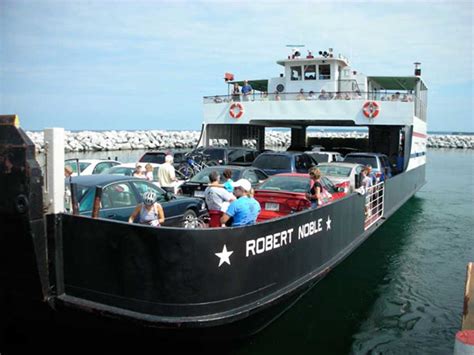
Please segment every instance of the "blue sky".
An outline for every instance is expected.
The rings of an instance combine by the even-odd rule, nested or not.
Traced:
[[[429,131],[474,131],[473,104],[473,6],[471,1],[262,1],[39,1],[0,0],[0,113],[18,113],[24,128],[34,130],[55,126],[73,130],[92,129],[198,129],[202,120],[202,96],[228,93],[222,77],[225,72],[233,72],[237,79],[257,79],[278,76],[282,69],[274,62],[287,56],[286,44],[302,43],[315,51],[331,47],[349,57],[354,68],[368,75],[412,75],[414,61],[422,62],[423,77],[429,88]]]

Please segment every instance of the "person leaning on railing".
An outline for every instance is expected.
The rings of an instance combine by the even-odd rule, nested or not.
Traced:
[[[240,101],[240,89],[238,83],[234,83],[234,84],[231,95],[232,99],[232,101]]]
[[[244,84],[241,90],[243,97],[244,101],[248,101],[250,96],[253,92],[253,88],[252,87],[248,82],[248,80],[246,80],[245,79]]]

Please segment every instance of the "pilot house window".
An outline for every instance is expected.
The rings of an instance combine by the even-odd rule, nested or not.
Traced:
[[[302,76],[302,73],[301,66],[294,66],[296,67],[291,67],[291,80],[301,80]]]
[[[329,64],[325,64],[323,65],[319,65],[319,80],[329,80],[331,77],[331,73],[330,66]]]
[[[307,80],[316,80],[316,66],[314,65],[306,65],[308,66],[304,66],[304,79]]]

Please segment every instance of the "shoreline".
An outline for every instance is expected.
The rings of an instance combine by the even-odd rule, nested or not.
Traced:
[[[186,149],[193,148],[197,143],[201,131],[169,131],[159,130],[137,131],[112,131],[81,131],[77,132],[65,131],[65,152],[112,151],[135,150]],[[474,149],[474,135],[467,135],[428,134],[427,148],[469,149]],[[266,147],[269,148],[290,146],[290,133],[272,130],[266,133]],[[339,132],[313,132],[309,131],[307,136],[312,137],[337,138],[355,138],[362,139],[367,138],[367,133],[355,131]],[[35,145],[37,153],[44,152],[44,145],[43,132],[25,131]],[[214,140],[212,145],[226,145],[226,140]],[[249,147],[255,147],[255,140],[249,140],[243,143]]]

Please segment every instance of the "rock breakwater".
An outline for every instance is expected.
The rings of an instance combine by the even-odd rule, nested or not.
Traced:
[[[200,135],[200,131],[173,131],[151,130],[147,131],[83,131],[77,132],[65,131],[65,152],[106,151],[146,149],[164,149],[171,148],[178,149],[193,148],[197,143]],[[474,135],[429,135],[426,145],[430,148],[443,148],[474,149]],[[268,148],[275,147],[285,147],[290,145],[290,132],[274,131],[269,130],[265,133],[266,145]],[[339,138],[367,138],[367,133],[355,132],[309,132],[308,135],[312,137]],[[27,131],[28,135],[35,145],[38,152],[42,152],[45,150],[43,132],[37,132]],[[222,145],[227,143],[223,140],[217,140],[212,142],[213,145]],[[245,144],[251,147],[255,146],[255,140],[248,140]]]

